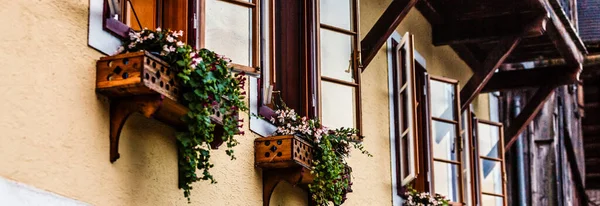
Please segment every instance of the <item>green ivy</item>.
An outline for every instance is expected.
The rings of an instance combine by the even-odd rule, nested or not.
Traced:
[[[240,130],[242,121],[237,115],[237,111],[247,111],[247,107],[244,101],[245,95],[244,89],[245,79],[244,73],[232,75],[232,69],[229,65],[230,60],[207,49],[196,50],[179,40],[182,35],[182,31],[176,32],[158,29],[154,31],[145,29],[139,32],[130,32],[130,39],[126,40],[118,53],[133,52],[143,50],[153,53],[167,62],[172,70],[177,72],[176,80],[180,82],[183,100],[179,101],[189,108],[189,112],[182,119],[187,125],[187,130],[178,132],[177,137],[179,177],[179,187],[184,190],[184,196],[190,201],[191,184],[200,180],[210,180],[211,184],[217,182],[208,170],[214,166],[210,161],[211,143],[216,140],[214,134],[215,124],[209,116],[219,113],[222,118],[223,134],[222,139],[227,145],[226,154],[235,159],[234,153],[232,148],[240,143],[233,136],[244,133]],[[196,170],[202,171],[201,175],[196,174]]]

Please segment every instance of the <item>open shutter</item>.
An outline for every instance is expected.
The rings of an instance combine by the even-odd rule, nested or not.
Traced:
[[[418,159],[416,143],[417,142],[416,117],[415,78],[413,35],[406,33],[401,41],[396,47],[396,79],[397,83],[395,88],[397,115],[394,127],[398,129],[396,134],[395,143],[398,149],[395,154],[399,164],[398,170],[399,174],[397,179],[398,183],[398,187],[403,187],[410,183],[417,177],[418,171]]]

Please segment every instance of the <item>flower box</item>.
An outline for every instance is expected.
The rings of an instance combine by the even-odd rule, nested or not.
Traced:
[[[174,101],[178,100],[180,89],[178,83],[175,79],[176,72],[170,70],[168,64],[156,57],[145,51],[135,52],[106,57],[102,57],[97,63],[97,74],[96,91],[109,97],[119,97],[136,95],[159,94],[167,97]]]
[[[300,137],[291,135],[287,136],[275,136],[255,139],[254,145],[255,149],[255,165],[263,169],[263,205],[267,206],[270,205],[270,197],[275,188],[280,181],[286,181],[293,185],[300,185],[302,188],[307,189],[306,185],[313,182],[314,176],[310,173],[313,157],[313,150],[312,145]]]
[[[146,51],[140,51],[104,57],[97,61],[96,92],[106,96],[110,99],[110,158],[111,162],[116,161],[120,156],[118,152],[118,144],[121,130],[129,115],[135,112],[139,112],[148,118],[153,118],[158,120],[177,129],[183,129],[187,125],[180,119],[189,111],[187,107],[178,102],[182,91],[176,78],[176,71],[171,71],[167,63]],[[215,134],[215,139],[210,146],[214,149],[218,148],[223,142],[221,138],[223,132],[222,123],[222,115],[214,115],[210,118],[217,125],[214,130]],[[217,104],[212,109],[218,111],[219,107]]]
[[[287,168],[299,166],[310,168],[312,161],[312,147],[309,143],[297,136],[275,136],[273,137],[259,138],[255,140],[255,160],[256,166],[266,169],[279,168]]]

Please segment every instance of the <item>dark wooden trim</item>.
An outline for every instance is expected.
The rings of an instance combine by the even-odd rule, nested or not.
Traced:
[[[510,148],[515,142],[518,138],[520,133],[525,130],[529,123],[532,121],[543,106],[545,102],[553,93],[555,87],[551,86],[545,86],[540,88],[536,91],[534,95],[528,102],[521,112],[515,119],[511,121],[510,125],[506,128],[505,133],[509,140],[509,141],[505,143],[505,151],[510,149]]]
[[[507,36],[513,36],[534,37],[544,35],[546,28],[547,16],[545,15],[527,13],[525,14],[519,14],[490,17],[486,18],[457,21],[444,22],[433,26],[433,43],[435,46],[446,45],[451,45],[469,43],[480,43],[493,41],[497,41]]]
[[[558,86],[577,83],[578,81],[578,73],[573,72],[581,69],[576,69],[577,66],[559,65],[561,66],[554,66],[543,68],[528,69],[498,72],[493,75],[493,76],[484,87],[481,92],[484,93],[496,91],[501,91],[521,89],[532,88],[544,86]]]
[[[350,82],[333,78],[325,76],[323,76],[320,78],[324,81],[326,81],[334,83],[341,84],[347,86],[358,87],[359,84],[352,82]]]
[[[433,117],[432,115],[431,119],[435,121],[446,123],[451,124],[458,124],[458,121],[454,120],[450,120],[442,118],[437,117]]]
[[[455,165],[459,165],[460,167],[461,163],[461,162],[449,160],[437,158],[433,158],[434,161],[445,163]]]
[[[252,8],[256,8],[256,6],[257,4],[253,2],[244,1],[238,0],[219,0],[222,1],[238,5],[247,7]]]
[[[322,23],[320,24],[321,28],[322,28],[333,31],[349,35],[356,35],[357,33],[353,31],[348,30],[341,28],[329,25]]]
[[[395,31],[397,27],[404,18],[408,13],[416,4],[420,0],[394,0],[387,8],[374,25],[360,42],[361,48],[362,70],[364,71],[368,65],[375,56],[379,50],[385,43],[391,34]]]
[[[482,192],[481,191],[482,195],[487,195],[491,196],[500,197],[504,199],[506,198],[502,195],[496,194],[494,193]]]
[[[518,36],[516,37],[506,37],[499,42],[490,52],[487,56],[481,69],[476,71],[466,84],[460,93],[461,105],[461,110],[465,110],[468,106],[480,92],[488,81],[490,80],[495,71],[504,61],[516,47],[522,38]]]

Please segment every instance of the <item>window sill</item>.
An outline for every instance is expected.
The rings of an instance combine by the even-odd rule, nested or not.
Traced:
[[[183,129],[187,126],[181,121],[181,117],[187,114],[188,108],[177,102],[180,94],[180,89],[177,81],[174,81],[175,73],[170,71],[166,63],[145,51],[136,52],[106,57],[102,57],[97,63],[96,92],[107,96],[110,100],[110,161],[114,163],[120,156],[118,152],[120,133],[127,118],[132,114],[137,112],[141,113],[148,118],[153,118],[158,120],[177,129]],[[218,116],[211,116],[211,120],[217,125],[214,131],[215,140],[211,144],[212,149],[217,149],[223,142],[221,138],[223,134],[222,119]]]

